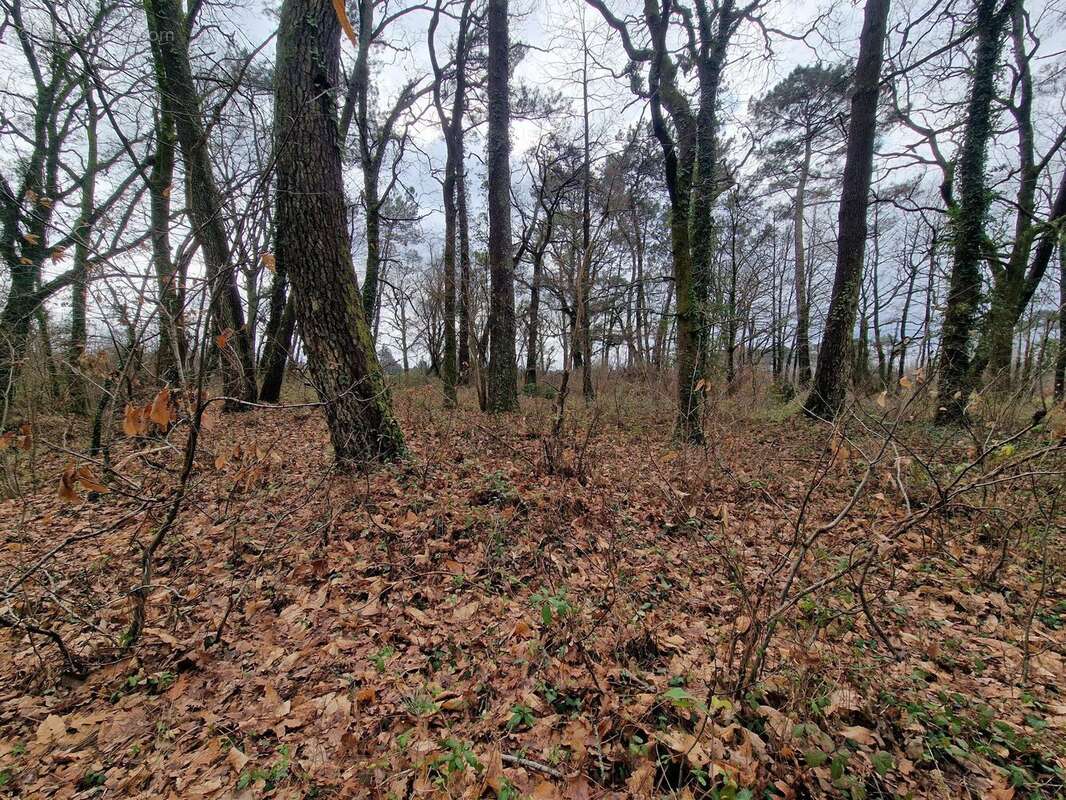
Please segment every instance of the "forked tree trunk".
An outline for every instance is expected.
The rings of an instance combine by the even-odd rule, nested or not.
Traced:
[[[257,396],[254,359],[222,217],[223,203],[211,162],[198,93],[189,62],[187,34],[184,16],[176,0],[145,0],[145,8],[160,95],[172,103],[178,141],[186,168],[187,199],[194,234],[201,246],[209,287],[212,315],[219,334],[227,330],[231,331],[222,360],[224,392],[235,401],[225,403],[228,410],[240,410],[245,407],[238,400],[254,402]]]
[[[446,112],[442,97],[445,74],[437,59],[435,41],[441,6],[438,0],[429,29],[429,50],[434,75],[432,88],[433,98],[446,146],[446,163],[442,188],[445,223],[445,239],[443,257],[444,281],[444,353],[441,373],[445,407],[454,407],[458,405],[457,388],[459,380],[456,321],[456,292],[457,184],[460,170],[462,130],[465,99],[465,71],[466,41],[471,2],[464,3],[455,45],[455,84],[450,115]]]
[[[393,458],[404,453],[403,436],[393,416],[387,388],[374,350],[353,266],[346,218],[336,104],[339,73],[340,24],[331,5],[313,0],[286,0],[282,8],[278,34],[275,94],[275,151],[277,155],[277,262],[286,265],[312,377],[326,406],[326,416],[335,456],[343,462]]]
[[[883,54],[890,0],[867,0],[855,76],[838,222],[838,248],[835,278],[813,385],[804,405],[805,413],[814,418],[833,419],[844,405],[852,347],[852,336],[862,278],[867,226],[867,209],[876,131],[876,116]]]

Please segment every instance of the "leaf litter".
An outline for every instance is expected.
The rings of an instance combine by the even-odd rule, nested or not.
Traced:
[[[1024,640],[1034,578],[1023,556],[1008,561],[992,588],[979,579],[995,548],[952,535],[940,520],[913,527],[866,589],[901,660],[881,646],[846,583],[807,596],[792,608],[772,639],[759,679],[735,692],[741,645],[760,629],[758,596],[773,596],[801,506],[828,520],[846,502],[862,469],[856,453],[836,451],[829,478],[807,497],[826,435],[798,419],[773,422],[736,416],[716,426],[706,451],[677,449],[660,414],[639,403],[574,421],[570,457],[581,447],[590,467],[582,479],[547,473],[540,460],[552,409],[531,399],[518,418],[491,420],[468,408],[446,413],[428,388],[404,393],[396,400],[413,455],[403,463],[345,476],[332,467],[323,423],[309,411],[262,411],[207,419],[188,501],[156,558],[144,635],[134,649],[122,645],[142,547],[158,524],[180,470],[181,424],[164,438],[146,427],[174,422],[169,408],[156,402],[127,413],[128,435],[111,452],[119,477],[44,447],[36,471],[59,478],[0,506],[5,587],[64,542],[70,542],[6,596],[4,610],[56,631],[89,666],[86,677],[73,676],[45,637],[5,627],[0,698],[0,795],[29,797],[237,798],[388,797],[992,797],[1062,796],[1066,726],[1063,587],[1052,585]],[[802,566],[804,581],[826,577],[858,541],[875,541],[908,513],[886,472]],[[1020,680],[1027,646],[1029,681]]]

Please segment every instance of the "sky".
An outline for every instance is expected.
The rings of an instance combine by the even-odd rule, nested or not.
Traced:
[[[525,54],[515,69],[514,83],[560,93],[571,100],[570,127],[576,138],[580,130],[580,30],[587,29],[592,56],[592,133],[610,148],[616,133],[646,118],[645,103],[634,99],[627,84],[609,74],[625,65],[624,53],[595,10],[578,0],[511,0],[511,40],[525,44]],[[772,0],[767,5],[766,24],[796,36],[821,17],[818,33],[799,41],[775,34],[770,52],[761,36],[748,27],[740,32],[731,50],[722,100],[728,132],[740,132],[750,99],[761,95],[795,66],[820,59],[830,63],[855,58],[863,5],[847,0]],[[436,115],[431,111],[411,128],[411,145],[404,167],[403,180],[414,192],[422,213],[423,257],[440,250],[442,227],[440,184],[436,177],[445,159]],[[425,39],[430,11],[416,11],[394,25],[387,35],[391,48],[378,48],[373,59],[373,77],[384,105],[410,77],[430,73]],[[273,35],[277,24],[276,3],[251,0],[206,11],[204,20],[218,23],[219,35],[202,37],[198,46],[216,47],[226,37],[243,49],[255,50]],[[1066,28],[1057,0],[1032,0],[1027,5],[1044,34],[1041,67],[1061,61],[1066,42]],[[521,163],[523,154],[536,143],[544,128],[537,122],[515,119],[512,125],[512,172],[517,194],[521,196],[526,178]],[[468,139],[468,169],[472,215],[476,224],[483,209],[481,186],[484,174],[480,154],[481,135],[475,131]],[[637,10],[637,0],[611,0],[608,5],[620,16]],[[352,166],[346,176],[349,198],[359,198],[359,172]],[[894,17],[907,16],[909,7],[921,7],[919,0],[894,0]],[[0,83],[16,90],[26,76],[16,66]],[[909,135],[896,130],[881,149],[899,150]],[[444,51],[454,29],[444,20],[438,33],[438,48]],[[0,60],[17,64],[10,40],[0,44]],[[11,139],[0,142],[0,160],[12,165]],[[1039,120],[1038,135],[1054,129],[1057,116]],[[269,42],[258,57],[263,64],[274,60],[274,44]],[[350,65],[354,47],[342,38],[343,60]],[[1063,99],[1047,96],[1039,101],[1053,112]],[[358,268],[365,250],[357,237],[353,244]],[[965,86],[947,84],[942,88],[958,96]],[[885,174],[882,168],[882,179],[899,180],[907,171]]]

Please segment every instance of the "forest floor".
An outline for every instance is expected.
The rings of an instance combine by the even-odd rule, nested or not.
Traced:
[[[942,437],[920,421],[900,423],[888,448],[878,425],[855,419],[846,438],[787,412],[732,399],[712,408],[706,448],[671,443],[668,395],[617,382],[590,407],[571,397],[562,434],[553,440],[554,402],[524,396],[522,413],[494,419],[479,413],[470,394],[459,411],[445,411],[434,386],[398,390],[394,400],[412,453],[405,462],[354,475],[333,470],[324,425],[315,407],[207,415],[186,500],[155,556],[144,633],[133,647],[123,647],[143,549],[164,518],[181,471],[184,422],[166,438],[119,438],[111,452],[114,475],[89,467],[112,491],[93,495],[75,476],[60,498],[58,477],[87,436],[82,422],[36,419],[31,439],[0,454],[22,495],[0,503],[2,613],[57,631],[88,674],[75,676],[51,640],[20,628],[0,630],[0,796],[184,798],[466,797],[543,798],[1063,797],[1066,776],[1066,588],[1062,580],[1062,519],[1042,503],[1038,469],[1019,455],[1043,450],[1060,459],[1063,432],[1043,424],[996,451],[970,472],[992,477],[934,512],[937,480],[957,478],[975,449],[964,435]],[[1031,479],[996,480],[1029,469]],[[544,454],[558,443],[554,467]]]

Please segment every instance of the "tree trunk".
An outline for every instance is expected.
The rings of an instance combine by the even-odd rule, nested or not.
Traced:
[[[445,407],[457,407],[458,362],[456,322],[456,264],[457,210],[456,197],[465,96],[465,67],[466,35],[471,3],[467,1],[463,7],[456,43],[455,85],[450,116],[446,113],[442,98],[442,92],[445,75],[437,60],[435,45],[435,36],[440,13],[440,3],[436,6],[429,30],[429,49],[434,76],[432,88],[434,101],[446,146],[446,163],[442,188],[445,224],[445,239],[443,257],[444,281],[444,353],[441,373]]]
[[[339,22],[331,5],[310,0],[284,0],[279,24],[275,92],[275,151],[277,155],[277,262],[286,265],[311,374],[326,406],[326,418],[335,455],[341,462],[398,457],[404,452],[403,436],[392,414],[388,391],[376,356],[353,267],[346,218],[336,103],[339,72]]]
[[[275,403],[279,400],[287,363],[289,358],[295,324],[295,311],[293,298],[288,286],[287,270],[284,263],[276,261],[276,269],[271,290],[267,324],[264,335],[264,345],[259,367],[262,378],[260,397],[261,402]]]
[[[532,276],[530,292],[529,313],[529,320],[527,336],[526,368],[524,382],[526,386],[534,386],[537,381],[537,358],[539,343],[539,316],[541,283],[543,279],[543,257],[547,244],[546,240],[542,246],[538,245],[532,254]],[[543,239],[549,239],[550,220],[546,220]]]
[[[245,408],[239,401],[255,402],[257,393],[253,355],[222,216],[223,202],[212,168],[198,94],[193,78],[189,59],[186,25],[180,8],[176,0],[146,0],[145,7],[160,94],[172,102],[178,141],[186,167],[188,204],[194,234],[200,244],[205,264],[213,316],[219,334],[227,330],[232,331],[223,358],[223,389],[231,399],[224,407],[231,411]]]
[[[867,0],[856,68],[838,221],[838,254],[832,294],[812,388],[805,402],[804,410],[812,418],[833,419],[844,405],[858,297],[861,286],[867,227],[867,209],[876,131],[876,116],[883,54],[890,0]]]
[[[77,275],[72,283],[71,332],[67,361],[67,373],[70,377],[71,404],[78,413],[87,413],[89,409],[86,383],[79,374],[79,367],[87,345],[87,307],[88,279],[90,268],[90,237],[93,231],[90,221],[95,205],[95,188],[98,163],[97,110],[89,84],[85,81],[85,90],[87,119],[86,132],[86,170],[81,189],[80,214],[75,233],[74,269]]]
[[[582,353],[582,393],[586,402],[592,401],[595,395],[592,378],[591,327],[590,311],[592,242],[591,237],[591,170],[588,77],[589,54],[587,36],[584,24],[584,10],[581,15],[583,59],[582,68],[583,146],[582,182],[582,252],[575,287],[576,337],[574,350]]]
[[[737,283],[738,275],[737,252],[737,227],[739,223],[739,199],[734,191],[731,213],[730,238],[730,279],[727,298],[726,341],[726,374],[727,386],[731,388],[736,378],[735,357],[738,318],[736,306],[737,300]]]
[[[898,348],[898,369],[893,388],[897,388],[905,373],[908,344],[908,326],[910,310],[912,303],[918,270],[917,266],[913,260],[917,250],[918,231],[916,230],[913,244],[910,255],[907,289],[899,323],[898,334],[899,343]]]
[[[150,209],[152,259],[158,287],[158,322],[160,335],[157,353],[157,371],[159,381],[164,384],[175,383],[179,380],[187,354],[187,344],[185,335],[183,302],[178,285],[179,274],[173,259],[170,240],[170,224],[171,197],[176,151],[176,136],[174,119],[167,98],[161,98],[156,127],[156,149],[148,186]]]
[[[872,289],[872,321],[875,350],[877,356],[879,388],[885,390],[888,380],[888,368],[886,364],[886,356],[883,342],[880,316],[881,304],[879,278],[880,253],[879,240],[879,212],[875,207],[873,234],[873,250],[871,267]]]
[[[973,386],[969,351],[972,333],[981,296],[981,265],[985,234],[985,223],[991,198],[987,189],[986,172],[987,146],[993,132],[993,103],[1003,28],[1010,14],[1011,0],[997,13],[995,0],[977,0],[977,41],[972,70],[972,81],[962,142],[956,166],[956,180],[959,190],[958,206],[953,210],[953,262],[941,337],[938,424],[948,424],[962,420]]]
[[[1019,186],[1015,200],[1016,210],[1013,244],[1006,265],[1002,268],[992,265],[993,283],[988,312],[982,330],[971,371],[976,382],[986,370],[991,381],[1003,388],[1010,388],[1010,362],[1014,330],[1027,301],[1023,300],[1028,263],[1036,230],[1036,196],[1040,171],[1035,162],[1034,130],[1032,122],[1033,84],[1025,42],[1025,12],[1022,2],[1015,2],[1011,15],[1011,37],[1013,46],[1019,99],[1014,115],[1017,125],[1019,164]]]
[[[1066,399],[1066,230],[1059,235],[1059,300],[1058,319],[1059,329],[1058,346],[1054,376],[1054,397],[1060,402]]]
[[[476,347],[470,347],[474,335],[471,314],[471,306],[469,220],[466,199],[465,160],[462,131],[461,125],[459,135],[457,189],[456,193],[458,224],[459,270],[459,313],[458,346],[459,378],[461,385],[469,385],[471,356],[477,357]]]
[[[801,162],[793,208],[795,286],[797,319],[796,350],[798,370],[798,383],[805,388],[811,382],[811,362],[809,338],[809,309],[807,301],[806,256],[804,236],[805,214],[805,195],[812,154],[810,136],[804,139],[804,158]]]
[[[494,413],[516,410],[518,406],[515,348],[515,299],[510,210],[509,63],[508,0],[489,0],[487,16],[488,39],[487,91],[488,99],[488,130],[486,148],[487,153],[489,234],[488,253],[491,286],[489,319],[490,349],[487,382],[487,409]]]

